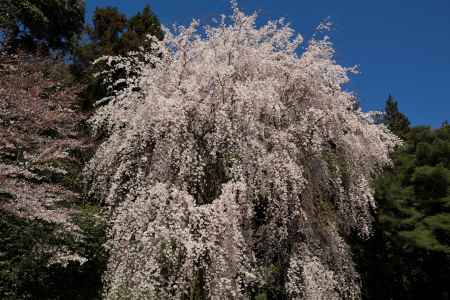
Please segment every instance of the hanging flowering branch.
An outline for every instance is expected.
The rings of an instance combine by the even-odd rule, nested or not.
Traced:
[[[312,40],[302,54],[298,50],[303,39],[282,21],[271,21],[259,28],[255,24],[256,14],[247,16],[233,4],[233,15],[228,19],[224,17],[216,27],[205,26],[199,34],[197,21],[166,34],[165,41],[154,40],[152,51],[135,56],[105,59],[137,75],[129,78],[125,88],[114,94],[106,105],[100,107],[92,120],[93,130],[108,136],[85,171],[91,181],[90,192],[107,205],[111,210],[110,259],[107,273],[105,295],[108,299],[249,299],[275,280],[288,298],[327,299],[341,298],[356,299],[360,296],[357,276],[343,235],[353,230],[366,237],[370,232],[371,210],[375,207],[371,180],[389,160],[389,151],[399,142],[384,126],[371,123],[365,115],[356,108],[354,96],[342,88],[353,69],[340,66],[333,59],[334,50],[328,39]]]

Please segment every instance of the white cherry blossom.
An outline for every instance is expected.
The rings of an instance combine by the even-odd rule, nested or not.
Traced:
[[[107,136],[86,170],[91,193],[110,208],[111,224],[109,246],[111,255],[106,276],[105,299],[188,299],[199,290],[207,299],[249,299],[251,290],[265,283],[260,269],[272,264],[281,265],[288,295],[293,299],[356,299],[360,296],[357,276],[344,237],[353,230],[366,237],[370,232],[371,212],[374,207],[372,180],[384,165],[389,163],[389,152],[399,141],[382,125],[373,124],[356,106],[353,94],[343,89],[353,68],[340,67],[333,59],[334,50],[329,39],[312,40],[302,52],[298,49],[303,40],[283,21],[271,21],[261,27],[256,26],[256,14],[246,15],[233,4],[234,14],[213,26],[201,27],[196,20],[188,27],[179,27],[161,42],[154,39],[152,52],[116,58],[103,58],[109,65],[128,70],[127,87],[102,102],[91,121],[95,133]],[[113,91],[116,83],[109,82]]]

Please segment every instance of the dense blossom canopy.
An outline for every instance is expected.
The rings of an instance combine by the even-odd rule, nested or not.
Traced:
[[[245,15],[233,4],[234,14],[229,18],[225,17],[214,27],[205,26],[201,31],[197,22],[167,34],[163,42],[154,39],[153,50],[145,60],[128,57],[103,58],[107,62],[139,76],[129,76],[126,89],[118,92],[99,108],[92,120],[94,132],[108,136],[85,171],[91,181],[91,193],[105,202],[111,211],[110,251],[111,255],[106,276],[105,297],[111,299],[248,299],[268,284],[268,269],[272,270],[288,299],[356,299],[360,297],[358,280],[344,236],[354,230],[364,237],[370,233],[371,211],[375,206],[371,181],[383,165],[389,163],[389,152],[398,141],[383,125],[372,124],[358,108],[353,95],[342,88],[348,81],[347,73],[353,70],[334,63],[332,45],[328,39],[312,40],[300,55],[298,50],[302,41],[283,20],[272,21],[259,28],[255,25],[256,15]]]

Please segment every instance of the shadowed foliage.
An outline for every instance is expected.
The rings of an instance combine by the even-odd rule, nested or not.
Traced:
[[[449,284],[450,276],[450,126],[445,122],[441,128],[433,130],[429,127],[418,127],[409,129],[405,136],[405,145],[394,154],[394,166],[390,169],[377,181],[376,196],[379,206],[379,213],[377,217],[374,236],[360,248],[355,246],[355,256],[358,257],[360,271],[365,282],[365,299],[448,299],[450,292]]]
[[[76,0],[3,0],[0,6],[0,30],[3,36],[5,45],[9,51],[14,52],[18,50],[34,51],[39,50],[47,54],[50,50],[58,50],[67,53],[72,51],[77,44],[84,25],[84,1]]]

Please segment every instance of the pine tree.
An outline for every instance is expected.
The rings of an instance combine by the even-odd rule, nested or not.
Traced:
[[[162,30],[160,22],[149,6],[148,5],[143,9],[142,13],[140,12],[128,20],[127,25],[127,29],[122,38],[121,43],[121,49],[119,49],[120,54],[125,54],[129,51],[138,51],[140,47],[143,47],[149,51],[151,42],[147,39],[147,35],[155,36],[158,40],[162,40],[164,38],[164,34]]]
[[[389,95],[385,106],[385,117],[384,122],[392,132],[402,138],[404,138],[406,133],[409,131],[409,127],[410,123],[407,117],[399,111],[397,102],[392,95]]]
[[[86,27],[86,32],[90,41],[77,49],[75,60],[78,68],[85,69],[96,59],[105,55],[121,55],[126,56],[131,51],[137,51],[141,47],[145,47],[148,51],[150,43],[147,37],[149,35],[155,36],[158,40],[162,40],[164,36],[160,22],[149,6],[146,6],[143,11],[138,13],[129,19],[115,7],[97,8],[94,13],[93,19],[93,26]]]
[[[108,7],[104,8],[97,8],[94,13],[93,22],[94,26],[87,29],[92,43],[88,45],[94,49],[94,56],[107,55],[112,55],[116,53],[119,46],[122,34],[126,27],[127,19],[125,15],[118,11],[117,7]]]
[[[448,284],[450,280],[450,126],[444,123],[441,128],[435,130],[425,126],[411,128],[405,140],[405,147],[399,148],[393,157],[393,168],[389,169],[377,180],[375,197],[378,205],[378,214],[376,219],[374,236],[368,242],[364,259],[359,260],[360,270],[367,290],[365,299],[447,299],[450,291]]]
[[[103,63],[92,64],[95,60],[103,56],[121,56],[125,57],[131,53],[143,48],[149,51],[151,47],[151,42],[148,36],[154,36],[158,40],[162,40],[164,36],[160,22],[148,5],[143,10],[129,19],[115,7],[97,8],[94,13],[93,20],[93,26],[87,27],[86,30],[89,42],[79,47],[76,51],[74,59],[74,71],[82,76],[89,82],[83,98],[86,100],[82,105],[86,108],[90,108],[94,102],[112,93],[125,87],[125,84],[116,85],[113,89],[109,89],[106,84],[102,84],[102,77],[97,77],[93,74],[99,74],[109,68]],[[114,78],[116,80],[135,76],[132,74],[128,73],[123,69],[115,69]],[[145,59],[141,55],[140,60]]]

